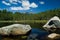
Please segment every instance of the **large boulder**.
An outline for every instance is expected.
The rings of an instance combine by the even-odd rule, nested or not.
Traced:
[[[31,29],[30,25],[26,25],[20,24],[14,24],[0,28],[0,34],[3,35],[10,35],[8,34],[17,35],[26,34],[27,32],[31,30]]]
[[[31,29],[30,25],[25,25],[19,24],[15,24],[16,26],[12,28],[11,34],[16,35],[21,34],[25,34],[31,30]]]
[[[58,28],[60,28],[60,21],[59,17],[55,16],[49,20],[43,27],[45,30],[50,31],[54,31]]]

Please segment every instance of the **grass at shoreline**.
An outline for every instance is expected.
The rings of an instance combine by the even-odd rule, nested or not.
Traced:
[[[10,23],[14,23],[12,22],[17,23],[15,22],[20,23],[38,23],[47,22],[47,20],[20,20],[18,21],[0,21],[0,24],[2,22],[3,23],[7,22]]]
[[[31,26],[33,28],[42,28],[42,26],[48,21],[46,20],[21,20],[17,21],[0,21],[0,27],[6,26],[14,24],[27,24]]]

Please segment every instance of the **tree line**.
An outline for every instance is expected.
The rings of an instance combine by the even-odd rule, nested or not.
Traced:
[[[51,17],[56,16],[60,17],[60,9],[56,9],[50,10],[44,12],[34,13],[36,14],[27,12],[26,13],[14,12],[15,13],[5,10],[7,9],[3,10],[0,10],[0,20],[7,20],[5,21],[9,20],[13,21],[11,20],[49,20]]]

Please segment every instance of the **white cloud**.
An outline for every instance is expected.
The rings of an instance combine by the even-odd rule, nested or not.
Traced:
[[[21,7],[11,7],[11,10],[23,10],[23,8]]]
[[[9,0],[11,3],[16,2],[18,2],[18,0]]]
[[[33,2],[34,3],[31,3],[27,0],[23,0],[19,2],[23,5],[22,6],[16,7],[11,7],[11,10],[29,10],[31,8],[35,8],[39,6],[37,5]]]
[[[35,4],[37,3],[32,2],[34,3],[30,3],[29,0],[9,0],[9,3],[5,2],[7,1],[2,1],[3,4],[8,5],[8,6],[12,4],[16,4],[21,3],[21,6],[17,7],[10,7],[12,11],[13,10],[29,10],[31,8],[37,8],[39,6]]]
[[[22,6],[25,7],[30,7],[30,5],[29,1],[22,1]]]
[[[18,0],[9,0],[9,2],[13,4],[17,4]]]
[[[22,0],[9,0],[10,3],[15,4],[22,3]]]
[[[6,5],[10,5],[11,4],[4,1],[1,2]]]
[[[26,8],[20,7],[10,7],[12,11],[13,10],[29,10],[31,8],[27,7]]]
[[[26,7],[22,9],[26,10],[29,10],[31,8],[29,7]]]
[[[22,6],[24,10],[29,10],[30,9],[30,5],[29,1],[22,1]]]
[[[38,6],[38,4],[37,6],[34,2],[29,6],[33,8],[39,7]]]
[[[41,1],[40,4],[45,4],[45,2]]]

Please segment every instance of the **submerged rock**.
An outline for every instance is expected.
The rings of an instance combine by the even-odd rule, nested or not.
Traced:
[[[3,35],[10,35],[8,34],[17,35],[26,34],[27,32],[31,30],[31,29],[30,25],[26,25],[20,24],[14,24],[12,25],[11,25],[0,28],[0,34]]]

